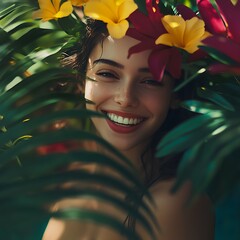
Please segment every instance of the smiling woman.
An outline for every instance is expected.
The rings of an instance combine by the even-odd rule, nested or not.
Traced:
[[[175,80],[167,71],[161,80],[154,78],[150,68],[148,60],[152,53],[152,49],[148,49],[129,55],[129,49],[139,44],[139,40],[127,35],[119,39],[112,37],[106,28],[106,24],[101,21],[88,19],[87,24],[87,31],[81,43],[72,50],[73,55],[69,55],[63,62],[78,70],[84,94],[87,101],[86,108],[104,114],[106,118],[91,118],[96,133],[109,142],[129,159],[133,163],[136,173],[149,189],[152,194],[155,205],[147,202],[155,214],[158,223],[161,227],[161,232],[154,226],[154,234],[158,240],[203,240],[214,240],[214,215],[211,202],[207,195],[202,195],[189,206],[185,206],[191,192],[191,184],[187,183],[175,194],[170,193],[175,182],[176,172],[180,156],[176,155],[162,159],[156,159],[154,155],[156,145],[166,132],[181,121],[182,116],[176,107],[178,99],[173,92]],[[105,226],[96,226],[92,223],[82,223],[72,220],[61,220],[51,219],[43,237],[44,240],[65,239],[75,240],[80,239],[119,240],[127,239],[124,234],[117,233]],[[132,231],[136,231],[144,240],[153,239],[144,229],[138,221],[126,212],[122,211],[109,204],[95,200],[76,198],[78,199],[68,199],[58,203],[53,209],[63,209],[70,206],[75,207],[84,207],[88,209],[97,209],[116,217]],[[100,169],[94,168],[94,171],[101,171],[108,175],[118,175],[109,169]],[[93,148],[112,157],[109,152],[99,146]],[[115,193],[121,199],[128,199],[127,195]],[[102,191],[106,191],[103,185],[98,187]],[[144,193],[136,193],[144,199]],[[121,181],[126,180],[120,177]]]

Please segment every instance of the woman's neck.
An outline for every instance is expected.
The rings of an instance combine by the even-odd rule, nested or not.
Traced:
[[[139,176],[141,180],[145,181],[146,176],[146,172],[149,172],[150,169],[153,156],[151,149],[149,146],[149,143],[144,143],[142,144],[137,146],[137,147],[125,150],[121,150],[117,149],[120,153],[130,161],[133,165],[135,167],[137,176]],[[117,161],[122,162],[121,158],[117,157],[113,152],[111,152],[105,148],[96,144],[92,143],[93,144],[87,144],[87,148],[98,152],[106,155],[111,158],[116,160]]]

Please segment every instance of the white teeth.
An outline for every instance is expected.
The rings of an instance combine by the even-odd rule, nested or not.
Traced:
[[[123,117],[119,116],[117,119],[117,122],[121,124],[123,124]]]
[[[118,116],[112,113],[107,113],[107,115],[111,121],[112,120],[114,122],[119,123],[117,124],[130,125],[135,125],[141,122],[142,120],[143,122],[143,118],[123,118],[122,116]]]

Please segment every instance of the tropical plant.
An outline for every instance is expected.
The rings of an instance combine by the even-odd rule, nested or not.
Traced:
[[[197,115],[181,124],[167,135],[159,145],[157,156],[161,157],[171,153],[184,151],[184,155],[179,170],[178,186],[183,182],[190,178],[193,185],[194,193],[199,194],[209,189],[215,202],[219,200],[239,186],[240,181],[239,176],[239,169],[238,158],[240,149],[240,145],[238,140],[240,132],[239,127],[239,115],[240,98],[239,100],[240,89],[238,79],[229,76],[224,78],[219,76],[218,79],[212,78],[205,83],[210,86],[203,86],[198,89],[198,95],[203,100],[190,100],[182,102],[182,106],[190,111],[197,113]]]
[[[132,165],[115,149],[103,140],[89,131],[87,120],[92,116],[105,117],[99,114],[81,109],[77,106],[85,101],[82,96],[73,91],[78,83],[72,70],[62,68],[59,62],[62,51],[78,41],[81,35],[74,35],[75,29],[68,28],[69,21],[74,21],[74,18],[43,23],[32,19],[32,12],[36,3],[29,0],[28,2],[18,1],[11,5],[10,1],[3,1],[0,14],[0,158],[0,185],[1,214],[0,221],[1,226],[0,239],[36,239],[37,230],[40,224],[44,224],[51,216],[65,218],[76,218],[83,221],[90,220],[98,224],[105,224],[116,230],[125,234],[130,239],[141,239],[138,233],[131,231],[126,227],[117,218],[97,211],[92,211],[82,208],[67,209],[63,211],[51,212],[47,206],[64,198],[79,197],[96,199],[110,203],[115,207],[124,211],[140,221],[149,234],[154,239],[152,226],[148,221],[156,222],[144,200],[140,199],[136,193],[146,193],[147,199],[151,201],[151,197],[135,175]],[[238,158],[240,149],[239,139],[240,135],[239,120],[240,92],[238,75],[234,74],[206,74],[208,66],[216,61],[222,64],[240,64],[236,59],[231,59],[233,53],[221,52],[220,44],[214,49],[215,42],[208,42],[202,47],[212,58],[204,62],[199,61],[197,66],[189,63],[184,66],[186,80],[177,86],[176,91],[193,81],[198,81],[198,99],[182,102],[181,106],[197,114],[188,120],[165,136],[158,146],[157,157],[165,156],[174,152],[185,152],[178,171],[178,179],[175,190],[185,181],[190,179],[193,185],[193,197],[205,191],[210,192],[216,204],[229,194],[239,189],[240,180],[238,176],[239,168]],[[127,181],[122,181],[117,177],[99,172],[92,173],[83,168],[71,170],[66,167],[74,161],[84,165],[96,164],[100,166],[105,166],[112,169]],[[108,189],[114,189],[119,192],[127,194],[129,201],[120,199],[106,191],[100,191],[96,188],[71,187],[63,188],[64,183],[75,181],[83,183],[97,183]],[[92,141],[102,145],[117,157],[112,159],[99,153],[83,150],[80,146],[83,141]],[[163,1],[159,3],[166,12],[174,12],[176,3],[184,3],[196,11],[198,1]],[[145,1],[136,1],[140,9],[146,13]],[[68,143],[77,143],[78,147],[70,148]],[[239,219],[233,218],[232,223],[237,224]],[[60,124],[63,128],[57,129]],[[62,29],[69,30],[65,33]]]
[[[78,108],[77,106],[85,101],[82,96],[73,92],[72,88],[76,87],[77,83],[73,72],[60,66],[58,59],[65,42],[66,33],[58,29],[56,25],[48,23],[43,24],[32,19],[33,8],[27,3],[20,2],[3,9],[0,14],[0,128],[1,132],[0,137],[0,182],[1,186],[0,195],[1,204],[0,209],[1,213],[0,222],[1,227],[0,234],[0,239],[38,239],[38,228],[52,216],[66,218],[71,218],[94,221],[98,224],[105,224],[133,239],[141,239],[141,236],[125,227],[120,220],[113,216],[84,208],[66,209],[61,211],[51,212],[49,206],[53,203],[67,197],[73,197],[92,198],[107,202],[124,211],[129,215],[140,220],[144,227],[154,239],[153,231],[150,223],[154,218],[145,202],[134,194],[133,187],[138,192],[146,193],[147,198],[151,201],[151,197],[146,191],[144,187],[134,174],[133,166],[118,152],[109,144],[94,134],[87,130],[86,120],[92,116],[104,117],[97,113]],[[103,146],[122,162],[115,160],[98,153],[84,150],[79,147],[72,149],[66,143],[73,142],[79,143],[87,140],[95,142]],[[124,182],[118,177],[100,172],[93,173],[83,168],[70,170],[66,167],[74,161],[85,166],[93,164],[106,166],[125,178]],[[62,187],[64,183],[78,181],[82,183],[92,183],[93,187]],[[113,189],[117,192],[127,194],[129,200],[119,199],[113,194],[109,193],[108,189]],[[56,130],[56,126],[67,122],[69,126]],[[94,183],[104,187],[105,191],[101,191],[94,187]],[[46,154],[46,145],[48,150],[51,149],[50,153]],[[133,205],[138,204],[140,208],[136,209]],[[69,43],[75,40],[73,36]],[[138,209],[144,209],[144,214]]]

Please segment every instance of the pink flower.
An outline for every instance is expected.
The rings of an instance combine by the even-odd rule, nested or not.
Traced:
[[[220,59],[221,63],[217,63],[210,66],[208,70],[213,73],[222,73],[226,72],[236,74],[240,74],[240,44],[239,44],[232,40],[231,39],[219,36],[213,36],[204,40],[203,43],[207,46],[212,48],[215,49],[222,54],[223,53],[226,57],[222,59]]]
[[[148,15],[143,14],[137,10],[130,15],[129,20],[133,24],[134,28],[130,28],[127,33],[127,35],[133,37],[141,42],[129,49],[129,57],[132,54],[149,49],[152,49],[152,52],[150,53],[148,61],[150,70],[154,78],[161,81],[165,71],[166,71],[175,79],[179,79],[181,75],[182,56],[181,52],[178,48],[161,44],[157,45],[156,40],[162,35],[167,33],[167,32],[162,22],[162,19],[164,16],[159,10],[157,3],[159,1],[146,0],[146,6]],[[179,5],[178,9],[184,19],[187,20],[196,17],[195,13],[190,9],[182,5]],[[198,50],[195,55],[199,55]]]
[[[223,60],[219,59],[224,63],[219,63],[215,64],[209,68],[210,71],[215,73],[220,72],[229,72],[239,74],[240,70],[240,33],[240,29],[239,25],[240,21],[240,1],[237,1],[234,5],[231,0],[216,0],[218,11],[216,11],[212,4],[211,4],[209,0],[197,0],[199,11],[204,21],[207,28],[214,36],[208,38],[203,41],[204,45],[211,48],[215,49],[226,56]]]
[[[212,4],[211,5],[210,0],[197,0],[198,8],[202,18],[205,22],[207,30],[214,34],[215,35],[219,35],[228,37],[237,42],[240,43],[240,33],[239,29],[240,15],[240,1],[238,1],[234,5],[231,0],[216,0],[218,11],[216,11]]]

